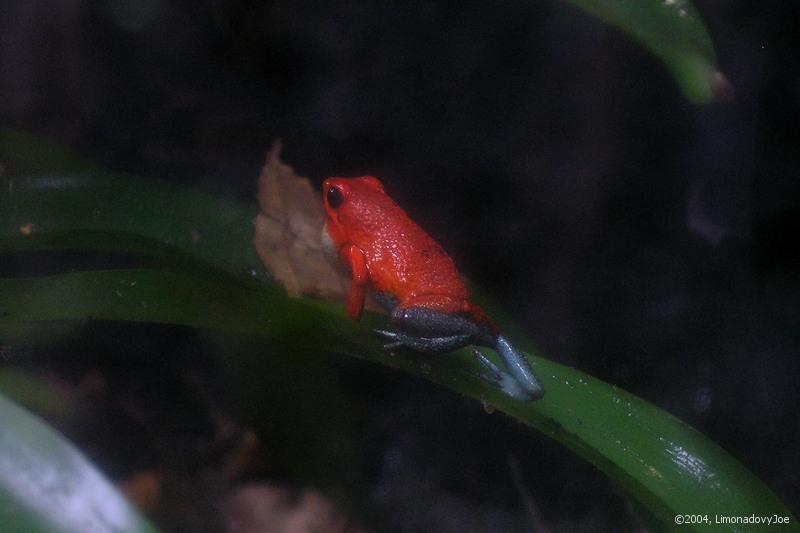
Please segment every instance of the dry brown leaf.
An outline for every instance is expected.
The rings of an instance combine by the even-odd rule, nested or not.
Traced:
[[[248,428],[243,432],[239,441],[234,448],[229,451],[223,459],[221,469],[225,477],[229,480],[235,480],[263,469],[267,466],[267,453],[255,431]]]
[[[148,512],[154,512],[158,509],[160,502],[162,479],[161,475],[157,472],[150,470],[146,470],[137,473],[117,484],[125,495],[139,507]]]
[[[325,216],[320,193],[314,188],[306,177],[296,175],[293,168],[280,160],[281,143],[277,140],[267,153],[266,160],[259,177],[257,198],[262,211],[254,219],[255,229],[254,246],[268,272],[283,284],[290,296],[310,295],[340,301],[345,300],[350,283],[350,277],[323,248],[321,237],[325,220]],[[373,310],[380,310],[376,304],[368,300],[367,307]]]
[[[268,271],[283,284],[290,296],[311,295],[336,299],[342,298],[346,290],[346,282],[330,263],[322,247],[321,238],[324,216],[320,198],[307,178],[297,176],[292,168],[280,160],[281,143],[277,140],[267,153],[266,160],[259,177],[257,198],[261,209],[255,220],[255,246],[258,254]]]
[[[248,483],[233,490],[222,505],[226,531],[233,533],[356,533],[364,531],[349,524],[348,518],[335,506],[333,502],[317,491],[310,489],[303,490],[299,495],[293,490],[287,487],[264,483]]]

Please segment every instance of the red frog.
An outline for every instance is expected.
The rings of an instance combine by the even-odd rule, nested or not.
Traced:
[[[361,314],[367,289],[374,292],[374,297],[391,313],[391,323],[397,329],[376,331],[390,340],[386,348],[406,347],[428,353],[446,352],[472,344],[494,349],[504,362],[507,372],[501,370],[475,348],[474,353],[489,371],[483,377],[512,397],[524,400],[540,399],[544,392],[525,358],[500,332],[489,316],[471,300],[466,287],[450,256],[387,195],[381,182],[372,175],[354,178],[329,178],[323,182],[323,203],[328,217],[322,236],[352,272],[352,281],[346,308],[349,316],[357,320]]]

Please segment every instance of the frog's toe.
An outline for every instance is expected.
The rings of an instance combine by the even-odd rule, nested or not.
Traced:
[[[375,329],[374,331],[380,335],[392,339],[396,338],[398,336],[398,332],[387,330]]]
[[[473,348],[473,353],[478,361],[483,366],[484,371],[478,374],[478,377],[492,386],[498,389],[508,396],[517,400],[528,401],[532,399],[531,395],[526,391],[512,375],[502,370],[483,354],[480,350]]]
[[[499,384],[504,373],[489,359],[479,350],[476,348],[472,349],[474,355],[478,361],[483,366],[484,370],[479,376],[486,381],[497,384]]]

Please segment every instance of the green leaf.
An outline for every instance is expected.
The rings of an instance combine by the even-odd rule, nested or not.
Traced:
[[[628,33],[646,47],[666,65],[687,98],[694,103],[708,103],[730,97],[732,87],[716,66],[716,57],[711,39],[697,11],[689,0],[565,0],[580,7]]]
[[[322,351],[357,357],[421,376],[486,403],[551,436],[595,464],[669,528],[675,514],[768,515],[792,516],[786,508],[761,481],[723,450],[690,427],[647,402],[574,369],[530,354],[530,361],[548,391],[542,401],[524,404],[503,396],[475,376],[480,372],[468,349],[432,359],[408,352],[386,353],[371,329],[384,323],[384,317],[367,314],[359,324],[344,318],[341,305],[309,299],[291,299],[271,285],[237,275],[248,261],[250,219],[256,206],[233,205],[227,200],[220,200],[225,209],[210,209],[203,222],[213,236],[217,213],[232,235],[248,235],[226,244],[223,253],[210,246],[195,250],[192,240],[177,240],[170,228],[182,228],[194,212],[195,201],[211,201],[204,193],[159,182],[108,180],[92,177],[75,183],[73,178],[46,178],[53,186],[45,189],[34,179],[15,182],[13,214],[0,221],[0,244],[8,250],[53,251],[68,249],[109,250],[130,248],[157,260],[147,268],[70,272],[49,276],[0,280],[0,337],[31,343],[48,330],[91,319],[139,321],[181,325],[239,335],[246,339],[283,347],[294,357],[310,357]],[[91,206],[98,190],[103,191],[102,227],[94,217],[74,217],[72,203]],[[60,235],[20,236],[17,225],[35,210],[39,224]],[[159,236],[144,217],[137,225],[130,218],[157,216],[174,249],[150,240]],[[149,194],[161,199],[161,212],[138,215],[134,207],[147,201]],[[515,344],[533,355],[532,344],[519,333],[512,333]],[[63,179],[85,189],[85,195],[60,184]],[[132,236],[140,227],[145,238]],[[507,332],[515,330],[501,320]],[[789,529],[798,530],[794,518]],[[207,267],[206,261],[221,268]]]
[[[0,163],[5,169],[0,174],[12,174],[31,173],[99,171],[100,167],[76,156],[72,153],[57,146],[45,143],[37,137],[21,132],[7,128],[0,128]]]
[[[83,174],[63,177],[26,177],[0,176],[0,238],[19,236],[24,233],[41,234],[86,230],[135,234],[165,244],[202,259],[214,266],[238,275],[250,274],[265,276],[265,272],[252,246],[253,230],[251,221],[258,211],[256,204],[244,205],[238,202],[165,182],[128,176]],[[99,238],[96,243],[104,252],[115,246],[113,242]],[[93,238],[85,233],[82,238]],[[53,246],[59,246],[57,237]]]
[[[22,371],[4,368],[0,367],[0,392],[4,394],[24,407],[46,415],[66,415],[71,403],[57,393],[44,382]]]
[[[256,320],[224,310],[204,323],[185,316],[175,323],[239,333],[238,337],[206,334],[201,337],[216,362],[231,401],[244,422],[258,431],[263,438],[268,439],[272,459],[291,473],[292,479],[326,489],[348,503],[366,507],[366,498],[360,494],[362,483],[360,461],[356,453],[356,440],[348,414],[347,402],[323,349],[297,355],[292,345],[267,346],[261,338],[256,344],[248,336],[261,332],[269,313],[280,314],[272,308],[255,308]],[[0,239],[0,250],[11,252],[98,250],[105,252],[127,251],[140,263],[142,254],[149,251],[147,263],[171,269],[186,294],[195,295],[188,301],[156,294],[152,298],[129,292],[141,281],[135,276],[109,288],[108,295],[123,299],[127,306],[121,319],[140,313],[140,321],[154,322],[153,316],[162,316],[163,322],[193,306],[199,311],[198,320],[210,306],[241,307],[225,286],[221,291],[216,286],[220,280],[245,293],[254,289],[266,294],[282,295],[283,291],[271,284],[259,284],[251,279],[237,277],[198,261],[177,249],[130,234],[64,232],[60,233]],[[74,343],[81,329],[78,324],[51,323],[42,331],[25,321],[21,327],[0,328],[0,341],[12,345]],[[24,385],[31,380],[12,373],[5,379],[0,369],[0,389],[40,409],[53,406],[49,397],[36,395],[36,389]],[[84,298],[80,293],[64,293],[54,287],[51,291],[32,291],[21,298],[30,308],[53,306],[57,308],[64,298],[78,302]],[[100,319],[109,318],[103,310],[86,308],[87,316]],[[0,315],[14,319],[10,308],[0,303]],[[313,408],[308,402],[319,402],[324,408]],[[196,284],[193,288],[182,284],[187,280]],[[37,301],[37,292],[46,299]]]
[[[363,516],[368,515],[372,506],[364,489],[363,462],[359,456],[355,423],[351,418],[351,407],[342,389],[330,354],[321,350],[305,350],[302,342],[294,346],[267,342],[262,338],[245,335],[221,334],[217,331],[205,330],[198,337],[214,360],[231,405],[240,418],[258,433],[268,449],[273,474],[286,474],[295,484],[321,488],[348,508],[359,507]]]
[[[249,336],[254,335],[285,346],[293,346],[296,356],[323,350],[359,357],[419,375],[491,405],[556,439],[588,459],[624,487],[659,519],[669,524],[675,514],[766,515],[791,515],[771,491],[732,457],[690,427],[647,402],[578,371],[538,357],[530,358],[547,391],[545,398],[533,404],[517,402],[499,394],[476,377],[479,371],[468,349],[444,357],[424,358],[402,351],[392,356],[383,351],[369,327],[346,320],[333,305],[288,298],[255,285],[248,288],[232,281],[165,271],[136,269],[114,271],[78,272],[42,278],[0,280],[0,301],[6,302],[0,332],[22,321],[47,325],[49,320],[77,320],[96,319],[146,321],[223,330]],[[379,325],[381,317],[367,316],[367,326]],[[515,339],[524,348],[525,339]]]
[[[4,532],[46,532],[59,531],[80,533],[90,531],[127,532],[151,532],[156,531],[94,467],[67,441],[40,420],[0,395],[0,522]]]

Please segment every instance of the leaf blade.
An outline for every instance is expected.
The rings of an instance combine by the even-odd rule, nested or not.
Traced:
[[[732,90],[728,82],[716,66],[717,60],[712,41],[695,7],[687,0],[564,0],[587,11],[629,34],[647,48],[664,63],[685,95],[691,102],[701,104],[709,103],[727,98]]]
[[[239,276],[247,274],[265,277],[266,273],[251,244],[253,236],[252,219],[258,211],[256,203],[244,204],[201,191],[162,181],[117,175],[78,174],[67,176],[50,176],[28,177],[0,176],[0,237],[10,238],[28,234],[85,231],[133,234],[163,243],[200,258],[217,267]],[[107,248],[107,244],[100,240],[97,245]]]
[[[567,445],[621,483],[658,518],[668,523],[675,514],[791,514],[766,486],[737,461],[692,428],[645,401],[580,372],[539,357],[530,358],[547,391],[545,399],[535,403],[522,403],[506,398],[476,378],[477,369],[467,349],[445,357],[422,361],[401,352],[392,356],[384,352],[369,327],[381,323],[381,317],[367,316],[363,325],[346,320],[335,305],[286,297],[276,292],[166,271],[131,270],[69,273],[47,278],[0,280],[0,301],[16,303],[6,307],[6,317],[0,321],[0,331],[20,321],[85,320],[90,312],[93,319],[149,321],[223,330],[295,345],[299,353],[325,349],[391,366],[433,381],[490,404]],[[178,302],[142,312],[136,305],[140,298]],[[74,285],[52,301],[51,296],[60,283]],[[122,285],[129,293],[120,298],[115,292]],[[83,303],[67,296],[82,294]],[[27,294],[27,303],[21,303],[21,294]],[[219,307],[220,298],[228,302]],[[525,340],[518,341],[524,349]]]

